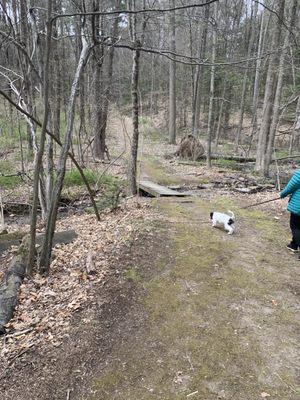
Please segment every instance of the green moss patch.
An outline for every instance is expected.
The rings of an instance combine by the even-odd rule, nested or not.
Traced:
[[[292,371],[282,364],[276,362],[274,355],[289,351],[291,345],[282,341],[280,332],[286,332],[286,324],[293,330],[293,310],[274,300],[279,292],[278,273],[285,256],[266,252],[266,247],[276,250],[279,242],[286,233],[273,218],[261,212],[241,210],[230,197],[219,197],[211,203],[195,198],[193,205],[189,206],[177,199],[156,199],[154,203],[161,213],[174,222],[164,226],[164,234],[158,225],[154,233],[165,238],[153,258],[153,274],[146,277],[135,268],[128,269],[124,274],[125,278],[137,283],[143,290],[139,305],[147,316],[145,324],[137,331],[137,335],[116,349],[113,363],[95,383],[96,393],[94,399],[158,399],[186,399],[189,394],[197,392],[193,398],[211,400],[219,398],[233,398],[237,395],[242,400],[260,398],[263,391],[275,398],[288,398],[297,389]],[[205,223],[210,210],[216,208],[225,210],[230,209],[242,219],[245,231],[231,237]],[[278,380],[278,374],[289,386]],[[254,215],[257,220],[252,224]]]
[[[145,172],[150,178],[150,179],[159,184],[166,185],[166,186],[174,184],[178,184],[181,182],[181,178],[177,176],[172,175],[172,171],[168,171],[166,172],[161,168],[161,164],[159,160],[152,158],[148,158],[144,160],[143,161],[143,168]]]
[[[13,163],[9,161],[3,160],[4,161],[0,161],[0,187],[11,189],[9,188],[14,188],[20,185],[22,182],[21,176],[5,176],[8,175],[13,175],[17,173],[19,171],[15,171]]]
[[[85,184],[81,175],[77,169],[73,169],[66,172],[64,180],[64,187],[80,186],[84,186]],[[98,173],[92,170],[86,169],[84,172],[85,177],[89,184],[92,185],[96,184],[99,177]]]

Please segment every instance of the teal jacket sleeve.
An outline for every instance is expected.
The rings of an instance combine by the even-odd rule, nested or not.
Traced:
[[[281,191],[280,196],[282,198],[283,198],[291,194],[295,191],[300,188],[300,171],[297,171],[292,177],[287,184],[285,188]]]

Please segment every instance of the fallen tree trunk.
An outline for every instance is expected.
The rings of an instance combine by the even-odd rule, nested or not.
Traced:
[[[5,326],[13,316],[14,311],[18,301],[20,286],[26,274],[26,268],[29,244],[29,236],[27,232],[17,232],[19,233],[2,235],[0,243],[0,254],[12,245],[19,244],[21,239],[23,238],[17,254],[13,258],[9,267],[5,274],[2,282],[0,286],[0,335],[6,333]],[[60,243],[66,244],[72,242],[77,236],[76,232],[72,230],[54,233],[53,245]],[[43,234],[37,236],[36,244],[41,244],[44,236]]]
[[[19,246],[22,240],[29,232],[25,232],[20,231],[16,232],[4,234],[0,235],[0,256],[4,251],[8,249],[12,246]],[[59,243],[67,244],[72,242],[77,236],[76,231],[72,230],[58,232],[54,233],[53,246]],[[41,245],[45,234],[41,234],[37,236],[36,244]]]
[[[255,160],[251,158],[246,158],[230,156],[226,157],[212,155],[211,158],[213,160],[223,160],[234,161],[240,163],[247,163],[247,162],[251,163],[255,162]],[[179,164],[186,165],[193,165],[191,166],[203,165],[203,162],[198,159],[198,161],[178,161]],[[200,158],[202,159],[200,160],[205,160],[205,156],[204,156]]]
[[[217,160],[218,159],[222,159],[227,160],[234,161],[242,163],[251,162],[255,162],[256,158],[254,157],[250,157],[236,156],[222,155],[218,155],[214,154],[216,155],[212,155],[212,158]]]
[[[253,157],[247,157],[230,155],[226,155],[212,154],[210,159],[216,160],[220,160],[220,159],[224,160],[235,161],[240,163],[255,162],[257,158]],[[298,158],[300,158],[300,155],[295,155],[293,156],[288,156],[275,159],[271,159],[271,163],[278,161],[276,162],[288,162],[293,159]],[[206,156],[202,155],[198,157],[198,162],[197,160],[193,161],[180,161],[179,164],[196,165],[199,161],[200,160],[205,160]],[[178,152],[177,152],[173,155],[178,156]],[[165,158],[169,158],[168,156]]]
[[[298,155],[293,155],[282,157],[275,159],[274,159],[270,162],[281,161],[289,161],[296,158],[300,158],[300,157],[299,153]]]
[[[31,208],[31,204],[27,203],[15,202],[5,202],[3,205],[3,209],[5,214],[20,214],[29,213]],[[40,212],[40,208],[39,206],[39,210]]]
[[[225,160],[234,161],[242,163],[251,162],[255,162],[256,158],[254,157],[247,157],[230,155],[212,154],[211,157],[211,159],[218,160],[220,159]],[[205,155],[201,157],[201,158],[205,159]]]
[[[2,283],[0,287],[0,335],[6,333],[5,326],[10,320],[13,316],[14,311],[18,301],[20,286],[25,276],[26,272],[26,267],[28,254],[29,242],[29,236],[27,235],[23,240],[17,255],[13,257],[9,268],[5,274]]]

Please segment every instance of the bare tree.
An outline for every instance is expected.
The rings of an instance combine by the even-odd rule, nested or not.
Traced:
[[[119,18],[115,16],[112,29],[112,36],[111,45],[108,51],[107,75],[106,78],[106,86],[103,91],[102,105],[101,122],[99,138],[100,144],[100,153],[99,155],[101,159],[105,159],[104,158],[105,153],[109,159],[109,155],[106,144],[106,133],[108,114],[108,110],[111,97],[112,84],[114,61],[114,57],[115,49],[114,45],[117,37],[118,32]],[[115,9],[120,9],[120,0],[115,0]]]
[[[176,143],[176,63],[174,60],[170,60],[169,65],[169,141],[172,145]],[[170,11],[170,49],[174,54],[176,51],[176,32],[175,11]],[[175,8],[175,0],[170,0],[169,3],[170,8]]]
[[[86,41],[84,33],[82,33],[82,40],[83,44],[75,75],[73,80],[69,102],[67,116],[67,125],[64,139],[64,143],[59,156],[57,174],[56,180],[55,180],[52,193],[50,206],[47,219],[44,240],[42,246],[39,265],[39,269],[40,273],[45,274],[49,273],[52,249],[52,242],[56,223],[58,206],[66,169],[66,162],[70,146],[71,146],[71,140],[73,128],[75,109],[75,104],[79,82],[90,53],[91,45]]]
[[[261,56],[263,48],[264,29],[265,25],[266,17],[267,14],[265,10],[261,13],[260,21],[259,38],[258,40],[257,57],[256,61],[255,74],[253,92],[252,106],[251,135],[252,139],[257,130],[257,114],[259,94],[259,87],[261,75],[262,64],[262,60]]]
[[[47,30],[46,51],[46,55],[44,71],[44,81],[43,85],[44,101],[44,116],[40,140],[40,144],[35,163],[34,177],[33,190],[33,196],[31,216],[30,229],[30,243],[29,248],[27,272],[31,274],[33,269],[35,250],[36,224],[37,222],[37,214],[38,198],[40,179],[40,170],[42,169],[42,165],[46,135],[46,131],[48,123],[49,113],[50,110],[49,105],[49,91],[50,87],[49,82],[50,60],[51,43],[52,27],[51,19],[52,9],[52,0],[48,0],[47,5]]]
[[[201,100],[202,96],[203,84],[203,80],[204,66],[200,64],[197,68],[194,88],[193,115],[193,135],[199,135],[200,116]],[[201,35],[199,51],[199,55],[198,56],[200,61],[205,58],[206,45],[207,39],[208,24],[209,14],[209,4],[205,8],[204,20]]]
[[[93,92],[94,96],[93,107],[93,114],[94,120],[93,127],[94,145],[93,147],[94,157],[98,159],[104,159],[105,151],[105,144],[102,139],[100,132],[101,132],[102,120],[102,112],[103,90],[103,68],[104,52],[104,48],[103,44],[101,40],[101,36],[103,33],[103,17],[95,14],[92,18],[92,25],[94,43],[98,45],[94,47],[93,52],[93,68],[94,72],[93,81]],[[100,0],[93,1],[93,11],[97,13],[100,9]]]
[[[132,54],[132,63],[131,86],[132,108],[132,115],[133,131],[131,147],[130,174],[130,185],[132,194],[136,195],[138,191],[137,182],[137,156],[138,152],[139,130],[139,99],[138,95],[139,73],[140,51],[141,43],[137,36],[137,23],[136,16],[133,14],[130,19],[130,30],[132,42],[134,43],[134,50]],[[132,0],[132,9],[135,10],[135,0]]]
[[[250,23],[247,53],[247,61],[243,78],[243,81],[241,97],[241,105],[238,126],[235,141],[235,147],[237,152],[240,141],[242,131],[245,108],[248,78],[250,62],[250,58],[254,40],[255,22],[256,17],[258,9],[258,3],[253,3],[251,11],[251,19]]]
[[[291,33],[290,35],[290,30],[294,28],[296,16],[298,0],[293,0],[290,12],[291,15],[290,18],[289,30],[285,31],[284,41],[280,55],[279,63],[278,68],[278,73],[276,89],[274,98],[273,113],[269,133],[267,147],[265,156],[264,167],[264,175],[268,175],[274,147],[275,137],[277,127],[279,122],[280,114],[280,104],[282,92],[284,75],[285,70],[284,66],[286,59]]]
[[[285,0],[278,0],[276,11],[278,18],[275,19],[274,24],[274,28],[272,34],[273,39],[272,42],[272,49],[277,49],[272,52],[270,56],[266,80],[265,87],[265,92],[263,108],[262,120],[258,138],[257,152],[256,157],[256,162],[255,169],[263,175],[265,171],[265,157],[271,122],[274,101],[278,76],[278,66],[279,62],[278,51],[275,51],[280,48],[280,44],[282,25],[284,14]]]
[[[207,155],[206,160],[208,168],[211,167],[211,146],[212,142],[213,124],[213,111],[214,103],[215,81],[215,70],[216,68],[214,64],[216,59],[216,54],[217,38],[216,27],[215,22],[212,27],[212,62],[210,82],[209,105],[208,116],[207,139]],[[216,21],[216,8],[214,4],[213,9],[213,15]]]
[[[293,154],[293,150],[295,147],[299,147],[300,129],[300,94],[298,97],[296,108],[296,114],[290,139],[289,148],[289,155],[291,155]]]

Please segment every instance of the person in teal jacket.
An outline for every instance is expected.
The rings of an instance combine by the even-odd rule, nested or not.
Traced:
[[[290,198],[288,203],[287,210],[291,213],[290,218],[290,226],[292,234],[292,238],[291,242],[287,246],[287,248],[294,252],[298,252],[300,247],[300,168],[294,174],[280,194],[280,197],[283,198],[290,195]]]

